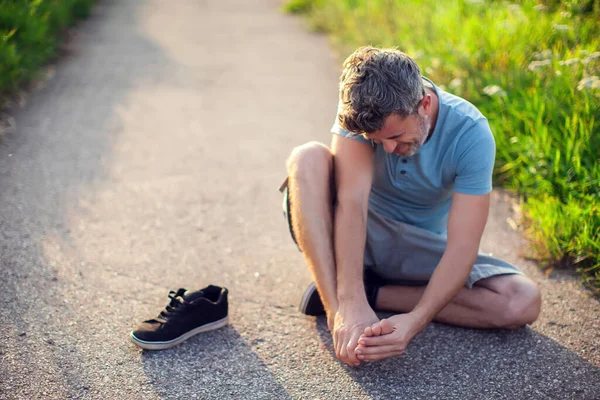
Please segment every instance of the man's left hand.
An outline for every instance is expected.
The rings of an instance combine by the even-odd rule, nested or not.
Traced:
[[[368,362],[381,360],[389,357],[403,354],[406,348],[415,335],[423,329],[424,325],[420,319],[415,315],[411,313],[395,315],[387,319],[384,319],[366,328],[364,333],[360,338],[355,352],[359,360]]]

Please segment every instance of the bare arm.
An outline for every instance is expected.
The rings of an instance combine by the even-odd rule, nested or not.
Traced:
[[[488,215],[490,200],[490,195],[468,195],[454,192],[448,222],[448,238],[446,250],[440,262],[434,272],[425,292],[413,312],[419,322],[419,331],[425,327],[452,299],[462,288],[468,276],[477,257],[479,246]]]
[[[489,206],[489,194],[478,196],[461,194],[454,192],[448,226],[448,239],[446,249],[421,299],[412,312],[392,316],[385,322],[388,326],[385,330],[391,329],[391,333],[373,337],[366,329],[365,335],[370,336],[360,338],[361,354],[364,359],[365,347],[372,349],[377,353],[377,359],[402,354],[414,336],[420,332],[452,299],[462,289],[476,259],[481,238],[487,218]],[[382,330],[384,325],[379,325]]]

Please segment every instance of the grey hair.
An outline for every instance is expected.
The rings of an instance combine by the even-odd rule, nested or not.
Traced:
[[[353,133],[371,133],[382,128],[387,117],[395,113],[403,118],[415,113],[424,94],[424,90],[420,68],[414,60],[407,55],[395,49],[380,49],[368,46],[364,46],[359,48],[344,61],[339,90],[340,100],[340,108],[338,112],[338,121],[343,128]]]

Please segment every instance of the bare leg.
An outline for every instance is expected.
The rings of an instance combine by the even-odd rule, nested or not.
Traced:
[[[328,323],[331,329],[332,317],[338,307],[335,262],[333,248],[332,182],[333,176],[333,157],[328,147],[320,143],[312,142],[296,148],[292,151],[287,164],[289,181],[288,188],[291,205],[291,216],[294,234],[311,273],[327,313]]]
[[[526,277],[521,275],[501,275],[482,280],[476,283],[472,289],[463,288],[447,306],[436,316],[435,320],[454,325],[473,328],[515,328],[532,323],[537,319],[541,308],[541,299],[539,290],[536,284]],[[377,300],[377,309],[386,310],[404,313],[412,311],[425,291],[425,287],[391,286],[384,286],[380,288]],[[377,336],[381,328],[373,326],[373,335]]]

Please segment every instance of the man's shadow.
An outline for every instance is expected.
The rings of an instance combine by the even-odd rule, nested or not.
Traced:
[[[528,327],[515,330],[480,330],[459,328],[437,323],[432,323],[411,342],[404,355],[347,369],[348,373],[372,398],[397,399],[541,399],[600,399],[600,370],[555,341],[536,332]],[[324,317],[318,317],[316,325],[321,340],[334,358],[333,342]],[[378,313],[381,319],[393,314]]]
[[[141,357],[144,372],[154,390],[164,399],[235,399],[239,398],[266,399],[281,399],[290,397],[283,387],[275,378],[264,363],[232,326],[194,336],[183,344],[164,351],[143,351]]]

